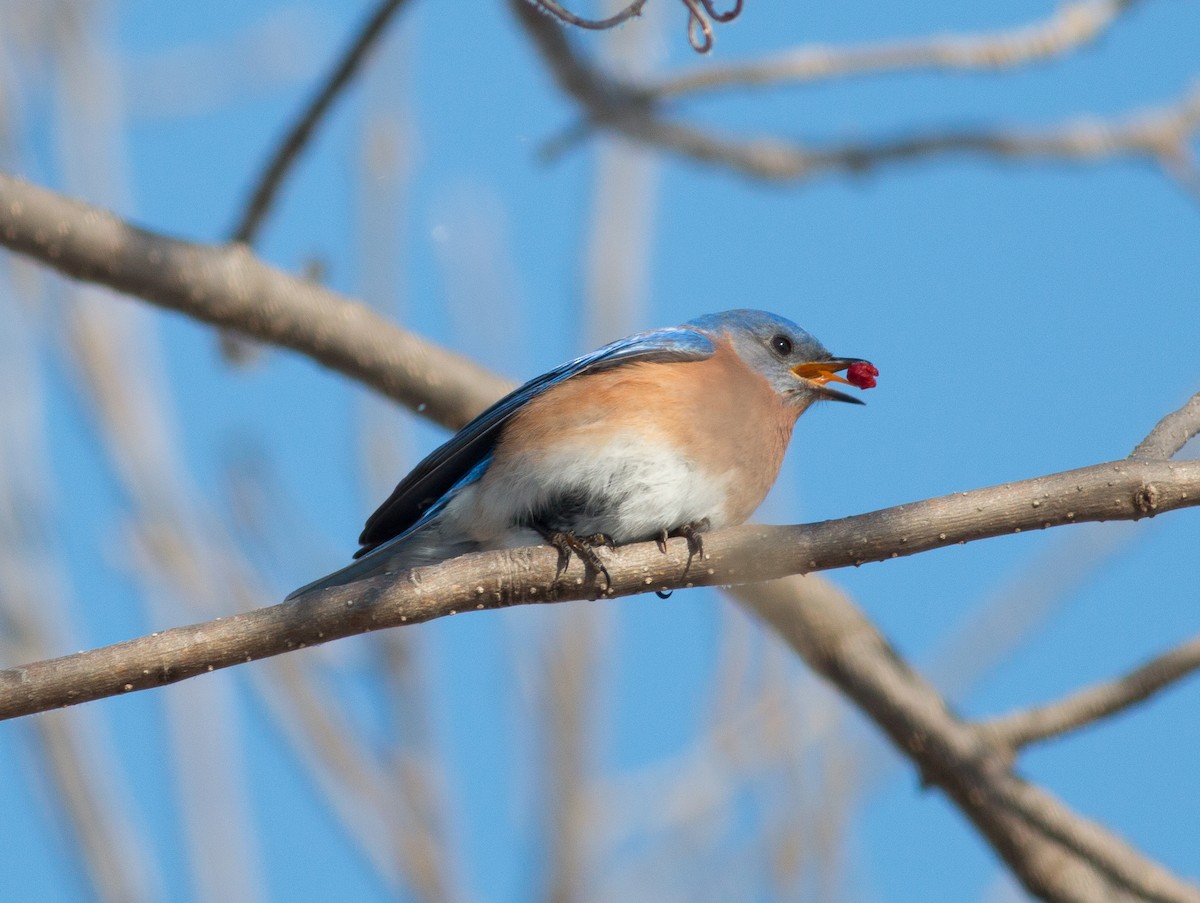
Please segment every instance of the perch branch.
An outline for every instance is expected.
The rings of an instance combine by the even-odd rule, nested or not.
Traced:
[[[376,629],[419,622],[470,610],[592,597],[594,575],[582,573],[576,562],[561,570],[556,549],[541,547],[467,555],[430,568],[414,569],[397,580],[392,574],[226,618],[173,629],[94,650],[0,671],[0,720],[174,682],[209,671]],[[671,541],[664,555],[653,542],[617,548],[606,562],[612,578],[607,595],[624,596],[661,588],[737,584],[894,558],[998,535],[1086,521],[1137,519],[1200,503],[1200,461],[1142,461],[1126,460],[945,496],[817,524],[772,527],[747,525],[706,535],[704,561],[690,560],[686,540]]]

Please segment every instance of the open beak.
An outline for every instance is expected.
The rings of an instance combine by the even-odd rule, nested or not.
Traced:
[[[864,360],[855,358],[834,358],[829,360],[802,363],[790,368],[793,374],[806,382],[814,393],[822,398],[856,404],[866,404],[860,399],[828,386],[830,382],[854,385],[838,373],[857,363],[868,363]]]

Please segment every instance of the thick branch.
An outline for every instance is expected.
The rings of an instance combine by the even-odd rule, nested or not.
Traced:
[[[413,336],[358,303],[267,266],[242,245],[208,246],[171,238],[134,227],[110,213],[0,173],[0,244],[33,258],[70,277],[98,283],[254,339],[292,349],[377,390],[451,428],[461,427],[511,386],[472,361]]]
[[[223,619],[170,630],[107,647],[0,672],[0,720],[177,681],[205,672],[374,629],[421,622],[468,610],[587,598],[593,595],[592,575],[584,575],[576,561],[560,573],[558,553],[547,545],[523,549],[463,556],[438,566],[383,577]],[[1200,461],[1156,462],[1128,460],[957,494],[816,524],[784,527],[744,526],[706,535],[704,560],[689,560],[686,540],[674,540],[663,555],[653,542],[624,547],[611,553],[609,596],[633,595],[649,589],[744,583],[892,558],[997,535],[1085,521],[1135,519],[1200,503]]]
[[[1180,880],[1096,824],[1069,811],[1056,798],[1013,775],[1009,756],[949,711],[936,691],[905,664],[865,616],[830,584],[798,578],[736,588],[733,593],[776,629],[816,671],[830,680],[887,732],[900,752],[913,761],[927,783],[941,787],[980,830],[1030,891],[1048,900],[1084,903],[1113,898],[1114,885],[1146,899],[1197,903],[1200,890]]]

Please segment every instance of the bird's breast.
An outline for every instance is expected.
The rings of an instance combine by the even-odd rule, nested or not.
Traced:
[[[795,417],[761,377],[719,352],[711,359],[694,363],[637,364],[569,380],[531,401],[505,428],[492,462],[473,495],[469,529],[485,544],[515,526],[611,535],[617,543],[645,540],[687,524],[707,520],[713,528],[743,522],[762,501],[777,475]]]

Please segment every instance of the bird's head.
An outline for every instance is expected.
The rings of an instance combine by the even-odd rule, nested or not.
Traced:
[[[727,339],[737,354],[752,368],[762,374],[779,394],[793,403],[807,405],[818,400],[833,400],[863,405],[858,398],[831,387],[829,383],[840,383],[866,389],[874,386],[878,370],[868,362],[860,358],[835,357],[812,335],[787,319],[764,311],[745,309],[726,311],[701,317],[686,324],[716,339]],[[838,375],[846,370],[849,378]]]

